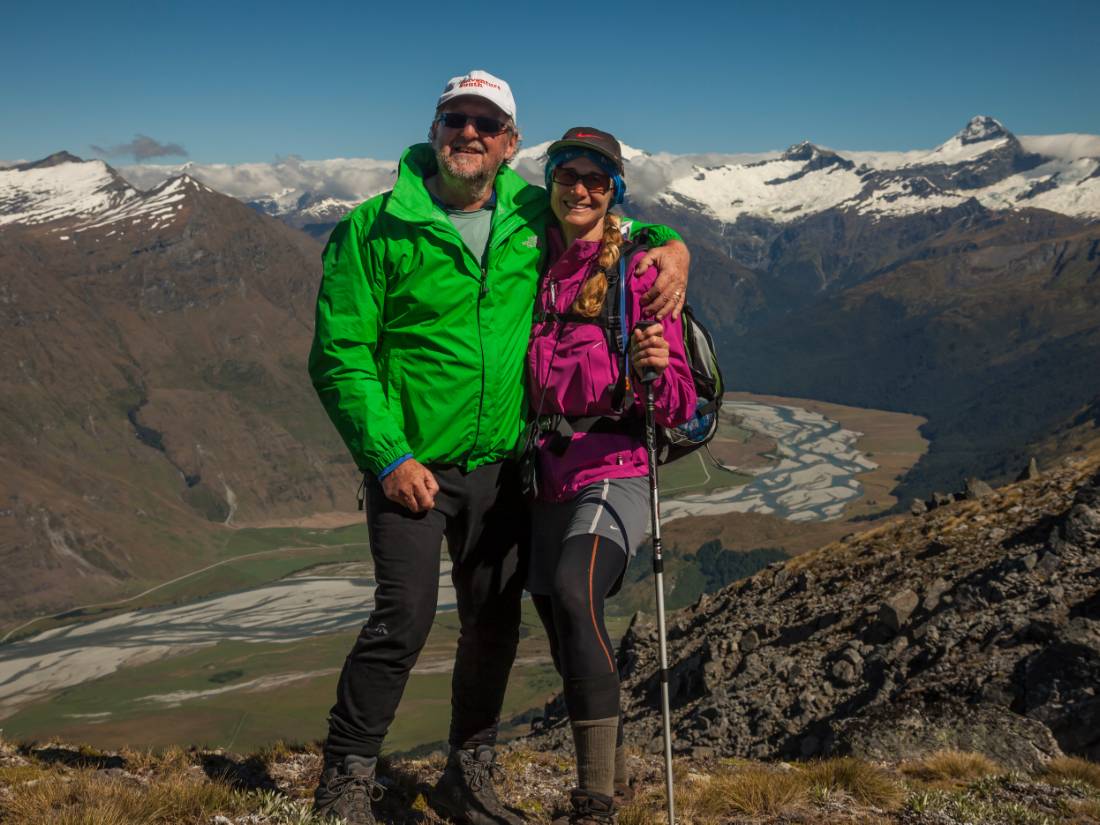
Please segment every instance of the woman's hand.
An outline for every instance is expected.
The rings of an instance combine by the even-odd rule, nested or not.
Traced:
[[[661,323],[654,323],[642,328],[636,328],[631,334],[631,358],[636,376],[640,379],[644,372],[651,369],[659,375],[667,368],[669,361],[669,346],[667,340],[663,336],[663,329]]]

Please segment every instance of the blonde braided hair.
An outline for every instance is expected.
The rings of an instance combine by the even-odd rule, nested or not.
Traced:
[[[586,280],[572,306],[574,312],[584,317],[595,317],[600,314],[603,307],[608,287],[606,271],[617,265],[620,257],[623,240],[619,216],[609,213],[604,217],[604,230],[595,270]]]

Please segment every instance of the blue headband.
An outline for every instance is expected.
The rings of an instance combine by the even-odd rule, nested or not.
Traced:
[[[599,152],[580,147],[567,147],[548,157],[544,172],[544,177],[546,189],[550,190],[552,186],[552,171],[561,164],[580,157],[589,159],[603,171],[611,177],[614,187],[614,199],[610,206],[621,204],[625,196],[626,188],[625,182],[611,160]]]

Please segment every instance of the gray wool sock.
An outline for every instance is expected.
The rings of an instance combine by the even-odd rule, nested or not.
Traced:
[[[582,790],[595,792],[609,797],[613,795],[615,772],[616,742],[618,723],[618,717],[611,717],[606,719],[577,721],[572,723],[572,728],[577,760],[578,787]]]
[[[629,769],[628,771],[626,752],[624,746],[619,745],[615,748],[614,767],[614,783],[617,785],[625,785],[629,783]]]

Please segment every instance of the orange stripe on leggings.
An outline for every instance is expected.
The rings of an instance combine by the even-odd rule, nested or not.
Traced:
[[[594,609],[593,586],[594,568],[599,539],[599,535],[594,535],[588,579],[588,591],[590,606],[590,615],[595,634],[606,656],[611,672],[615,672],[615,667],[608,649],[604,642],[597,621]]]

